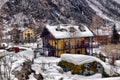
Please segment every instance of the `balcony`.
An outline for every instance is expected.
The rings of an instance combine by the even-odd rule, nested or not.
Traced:
[[[90,43],[84,43],[86,44],[81,44],[69,45],[64,46],[64,49],[72,49],[85,48],[90,48]]]

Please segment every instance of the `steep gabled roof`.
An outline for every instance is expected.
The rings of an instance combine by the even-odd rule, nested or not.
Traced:
[[[93,34],[87,27],[82,25],[83,26],[69,25],[58,25],[54,26],[46,25],[45,27],[54,37],[54,38],[58,39],[65,38],[73,38],[86,37],[92,37],[93,35]],[[43,29],[43,31],[44,31],[44,30]],[[73,33],[72,34],[72,32],[73,32]]]
[[[33,29],[29,27],[27,27],[27,28],[22,31],[25,32],[29,30],[30,30],[34,32],[34,29]]]

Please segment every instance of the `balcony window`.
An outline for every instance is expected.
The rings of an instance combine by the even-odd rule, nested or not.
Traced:
[[[70,46],[70,42],[68,41],[67,40],[64,44],[65,49],[68,49]]]
[[[70,44],[67,40],[65,43],[65,46],[68,46]]]
[[[80,48],[81,46],[81,42],[79,41],[77,41],[77,48]]]

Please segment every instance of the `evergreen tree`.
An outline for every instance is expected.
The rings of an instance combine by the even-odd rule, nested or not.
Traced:
[[[116,25],[114,25],[113,28],[113,33],[111,39],[111,43],[116,44],[119,42],[119,35],[116,29]]]
[[[15,44],[19,44],[20,40],[20,38],[19,33],[17,33],[15,38],[14,41],[15,39]]]

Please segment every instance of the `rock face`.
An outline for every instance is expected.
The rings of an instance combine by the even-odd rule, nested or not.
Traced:
[[[40,74],[34,74],[34,77],[38,80],[43,80],[44,79],[42,75]]]
[[[19,71],[15,71],[11,74],[15,75],[15,77],[19,80],[25,80],[29,79],[29,75],[32,73],[34,73],[34,77],[38,80],[43,80],[43,76],[40,74],[35,74],[35,71],[31,69],[31,66],[32,62],[30,61],[26,61],[28,62],[24,62],[22,66],[22,69]]]
[[[88,3],[89,3],[89,5],[92,5],[94,8],[98,9],[98,10],[96,10],[98,12],[99,9],[99,12],[101,12],[102,14],[106,15],[108,18],[120,21],[120,1],[117,0],[87,0]],[[95,10],[95,9],[94,10]]]
[[[42,22],[40,21],[47,23],[53,24],[62,23],[71,23],[72,20],[75,24],[82,22],[80,23],[90,24],[91,22],[92,17],[95,13],[89,6],[85,0],[10,0],[6,2],[1,8],[2,13],[1,14],[1,18],[7,20],[9,24],[10,23],[13,22],[10,20],[14,20],[16,16],[20,13],[24,16],[25,16],[22,21],[25,23],[34,22],[32,21],[38,22]]]
[[[3,23],[8,24],[19,24],[20,26],[24,26],[26,24],[33,23],[31,22],[37,23],[42,22],[51,24],[64,23],[72,23],[77,24],[81,23],[85,24],[90,25],[92,18],[95,14],[97,12],[105,15],[109,18],[115,20],[120,21],[120,3],[116,0],[0,0],[2,2],[0,3],[4,3],[4,4],[0,4],[0,21],[3,25]]]
[[[95,61],[87,63],[84,63],[79,65],[75,65],[72,63],[70,63],[66,61],[63,60],[59,62],[58,65],[59,67],[60,65],[61,69],[62,67],[65,72],[70,71],[71,71],[72,74],[78,74],[88,76],[92,75],[96,73],[101,73],[104,77],[103,73],[106,74],[106,72],[105,72],[103,67],[100,63]]]

